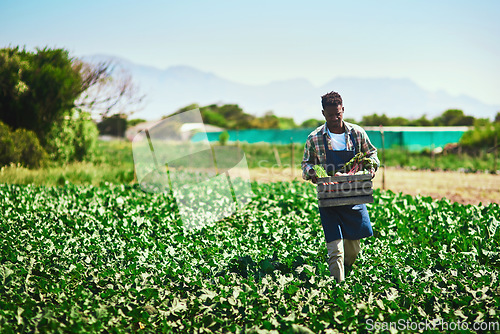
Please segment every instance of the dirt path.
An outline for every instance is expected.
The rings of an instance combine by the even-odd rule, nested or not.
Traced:
[[[464,173],[459,172],[423,171],[415,171],[393,168],[387,168],[385,171],[385,189],[389,189],[397,193],[401,192],[405,194],[416,195],[430,196],[435,199],[439,199],[445,197],[452,201],[464,204],[495,203],[500,203],[500,175]],[[281,181],[302,180],[301,171],[297,169],[292,172],[290,169],[257,168],[250,170],[250,176],[252,180],[256,180],[260,182],[270,182]],[[382,188],[382,170],[380,170],[374,179],[374,188]]]

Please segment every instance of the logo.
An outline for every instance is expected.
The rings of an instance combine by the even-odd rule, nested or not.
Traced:
[[[132,145],[135,171],[140,187],[144,192],[159,194],[163,193],[170,194],[176,203],[184,228],[189,230],[202,227],[224,219],[245,206],[255,194],[252,192],[247,161],[244,153],[239,147],[211,145],[208,138],[199,108],[167,117],[147,129],[142,130],[134,137]]]

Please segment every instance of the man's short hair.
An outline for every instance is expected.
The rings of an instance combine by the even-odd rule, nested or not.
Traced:
[[[342,106],[343,104],[341,96],[337,92],[333,92],[333,91],[322,96],[322,105],[324,109],[326,105],[327,106],[336,106],[340,105]]]

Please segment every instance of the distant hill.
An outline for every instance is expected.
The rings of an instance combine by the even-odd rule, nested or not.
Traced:
[[[409,79],[377,78],[356,78],[342,77],[333,79],[325,85],[317,87],[305,79],[294,79],[274,82],[264,85],[250,85],[234,82],[188,66],[174,66],[164,70],[149,66],[136,64],[122,58],[104,55],[96,55],[83,58],[88,61],[112,60],[131,73],[135,82],[147,96],[147,105],[145,109],[134,114],[133,118],[157,119],[187,105],[194,103],[205,105],[217,103],[224,104],[234,103],[242,107],[245,112],[259,116],[270,110],[282,117],[293,117],[298,124],[309,118],[322,119],[320,96],[330,91],[338,91],[343,97],[345,109],[345,117],[354,118],[359,121],[362,116],[377,113],[384,113],[391,117],[401,116],[410,119],[417,118],[425,114],[430,118],[437,116],[447,109],[462,109],[468,116],[493,118],[500,106],[486,104],[472,97],[463,95],[453,96],[443,91],[431,92],[424,89]]]

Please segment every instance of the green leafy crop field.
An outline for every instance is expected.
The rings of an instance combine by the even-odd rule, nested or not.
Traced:
[[[375,235],[362,241],[363,250],[353,270],[340,285],[330,278],[326,262],[326,252],[313,185],[301,182],[253,184],[256,196],[252,202],[232,216],[200,230],[184,231],[172,198],[168,195],[145,194],[136,186],[103,185],[99,187],[70,185],[55,187],[0,185],[0,333],[32,332],[67,333],[99,332],[190,333],[230,332],[251,333],[308,333],[387,332],[390,325],[407,332],[428,321],[442,322],[434,331],[439,332],[461,324],[463,332],[472,332],[474,324],[481,324],[487,333],[497,331],[500,307],[499,271],[500,205],[474,206],[375,191],[375,201],[369,208]]]

